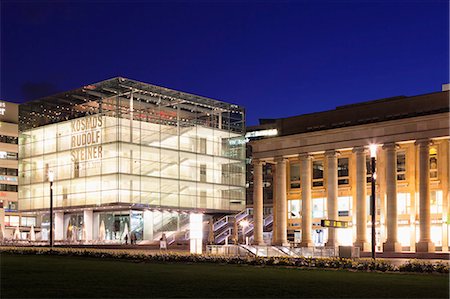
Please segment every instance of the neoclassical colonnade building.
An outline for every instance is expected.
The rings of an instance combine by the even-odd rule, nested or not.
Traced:
[[[267,211],[274,212],[272,244],[283,245],[293,242],[305,247],[321,245],[325,246],[354,245],[365,251],[370,251],[371,229],[370,212],[371,178],[369,145],[376,144],[376,234],[377,250],[387,252],[414,251],[419,252],[448,251],[449,229],[449,96],[448,85],[444,85],[442,92],[407,97],[403,96],[372,101],[338,107],[334,110],[273,120],[261,120],[260,125],[248,128],[248,132],[257,132],[249,144],[252,151],[252,178],[250,185],[253,195],[247,205],[254,207],[254,243],[259,244],[268,243],[263,237],[263,220]],[[347,221],[348,228],[323,228],[319,222],[323,219]],[[264,188],[273,189],[273,198],[262,198],[269,193]],[[273,184],[266,181],[268,174],[273,180]]]

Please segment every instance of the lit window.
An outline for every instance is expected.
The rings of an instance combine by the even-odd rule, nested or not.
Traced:
[[[299,219],[301,215],[301,200],[289,200],[288,211],[288,219]]]
[[[397,213],[400,215],[405,214],[409,214],[410,212],[410,194],[408,193],[398,193],[397,196]]]
[[[325,208],[325,202],[326,198],[314,198],[313,200],[312,217],[315,218],[323,218],[326,213]]]
[[[443,206],[443,192],[440,190],[436,191],[431,191],[430,194],[430,212],[431,214],[435,214],[442,213],[443,209],[442,204]]]
[[[430,174],[430,178],[433,179],[437,179],[438,177],[438,169],[437,162],[438,164],[437,155],[437,149],[433,147],[434,148],[430,148],[429,154]]]
[[[397,180],[401,181],[406,180],[406,153],[404,152],[397,152]]]
[[[342,197],[338,197],[338,216],[350,216],[350,213],[352,205],[352,197],[350,196],[346,196]]]

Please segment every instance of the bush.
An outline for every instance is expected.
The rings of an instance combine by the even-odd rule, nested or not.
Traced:
[[[87,248],[68,248],[22,247],[0,247],[0,253],[6,253],[28,255],[45,255],[76,256],[100,258],[121,259],[148,262],[214,263],[229,264],[239,264],[265,266],[292,266],[302,268],[349,269],[358,271],[405,272],[444,273],[449,273],[449,265],[441,262],[434,263],[411,260],[397,267],[388,262],[383,260],[361,259],[355,260],[335,257],[329,258],[315,258],[301,257],[297,258],[285,257],[246,257],[232,256],[183,254],[171,252],[160,252],[156,253],[142,250],[137,250],[133,251],[117,249],[118,250]]]

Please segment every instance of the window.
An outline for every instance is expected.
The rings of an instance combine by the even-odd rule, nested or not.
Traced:
[[[198,141],[198,152],[201,154],[206,154],[207,150],[207,142],[206,138],[199,138]]]
[[[350,196],[346,196],[342,197],[338,197],[338,216],[350,216],[350,213],[352,205],[352,197]]]
[[[18,174],[18,169],[6,168],[0,168],[0,175],[4,175],[17,176]]]
[[[0,151],[0,159],[15,160],[19,159],[18,158],[18,154],[16,153],[10,152]]]
[[[313,161],[313,187],[318,187],[323,186],[323,161]]]
[[[17,192],[18,190],[18,186],[16,185],[0,184],[0,191]]]
[[[19,226],[19,216],[5,216],[5,226]]]
[[[443,209],[442,204],[443,206],[443,192],[440,190],[436,190],[438,191],[431,191],[430,194],[430,212],[431,214],[435,214],[442,213]]]
[[[321,218],[325,217],[326,212],[325,209],[325,204],[326,198],[314,198],[312,204],[313,204],[312,213],[312,217],[315,218]]]
[[[398,181],[402,181],[406,180],[406,153],[401,151],[399,152],[397,152],[397,179]]]
[[[6,168],[6,174],[12,176],[18,176],[18,169],[16,169]]]
[[[18,137],[14,137],[10,136],[0,135],[0,142],[3,143],[18,144]]]
[[[21,226],[33,226],[31,225],[35,226],[36,224],[36,218],[34,217],[22,217],[21,220]]]
[[[200,182],[206,182],[206,164],[201,164],[200,167]]]
[[[410,199],[410,194],[408,193],[398,193],[397,196],[397,214],[401,215],[404,214],[410,214],[410,204],[411,206]]]
[[[18,202],[16,201],[10,201],[10,203],[9,201],[5,210],[7,212],[17,211],[18,209]]]
[[[347,158],[339,158],[338,161],[338,185],[344,185],[349,184],[349,159]]]
[[[430,174],[430,179],[437,179],[438,177],[438,171],[437,162],[438,164],[437,157],[437,149],[433,147],[434,148],[430,148],[429,154]]]
[[[289,200],[288,203],[288,219],[299,219],[301,215],[301,200]]]
[[[290,163],[290,188],[292,189],[296,189],[300,188],[300,164],[298,163]]]

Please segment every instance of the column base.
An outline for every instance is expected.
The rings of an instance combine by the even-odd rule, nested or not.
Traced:
[[[330,242],[326,242],[325,247],[328,248],[337,248],[339,245],[337,241],[328,241]]]
[[[418,241],[420,242],[416,243],[416,252],[435,252],[435,246],[433,242],[429,241]]]
[[[359,247],[361,252],[370,252],[371,250],[371,245],[367,242],[360,241],[356,241],[353,245],[355,246],[353,247]]]
[[[272,245],[279,246],[288,246],[286,247],[290,246],[290,243],[286,241],[282,242],[278,242],[272,243]]]
[[[266,245],[264,241],[254,241],[253,244],[257,246],[265,246]]]
[[[384,243],[383,244],[383,252],[401,252],[402,250],[402,245],[398,242],[386,242]]]
[[[311,241],[300,241],[302,242],[298,245],[301,247],[314,247],[314,243]]]

